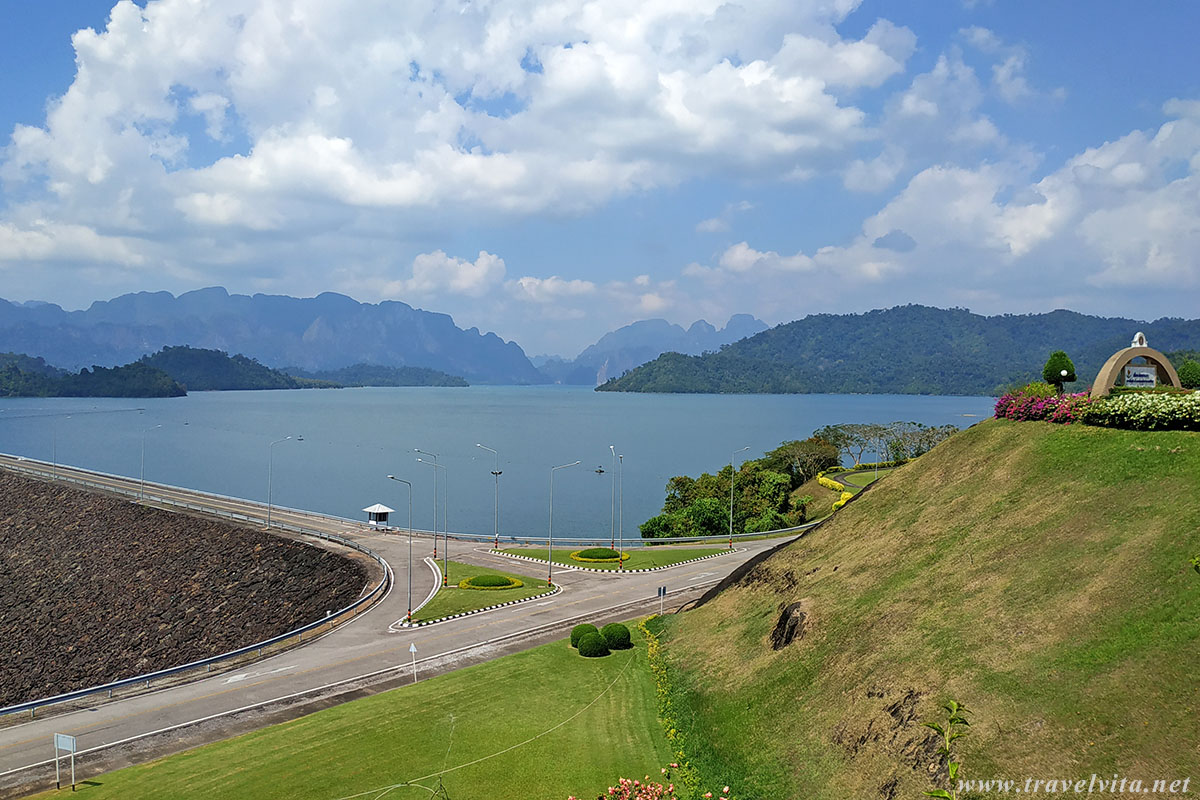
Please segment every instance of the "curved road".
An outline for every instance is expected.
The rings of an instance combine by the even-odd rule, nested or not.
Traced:
[[[395,574],[393,589],[369,610],[310,643],[210,677],[104,703],[62,708],[0,729],[0,797],[53,786],[53,733],[76,735],[80,751],[75,761],[81,778],[237,734],[412,681],[410,645],[417,647],[419,677],[426,677],[562,637],[565,628],[579,622],[629,618],[657,604],[657,587],[667,585],[672,605],[693,597],[763,550],[780,545],[780,539],[739,543],[737,551],[726,556],[648,573],[598,573],[555,568],[555,580],[564,589],[556,596],[415,629],[396,628],[408,610],[408,536],[386,533],[350,521],[304,512],[274,509],[272,521],[333,533],[361,542],[388,560]],[[262,504],[147,483],[147,503],[161,497],[166,502],[262,520]],[[449,558],[529,575],[544,576],[544,567],[489,554],[483,544],[451,540]],[[434,572],[419,559],[432,554],[432,539],[420,536],[414,543],[413,604],[418,605],[433,588]],[[138,481],[59,466],[61,477],[99,484],[126,495],[137,495]],[[0,456],[0,468],[27,468],[33,463]]]

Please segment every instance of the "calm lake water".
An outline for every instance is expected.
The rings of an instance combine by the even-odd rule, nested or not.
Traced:
[[[557,471],[554,478],[555,536],[609,536],[612,446],[623,456],[624,524],[626,536],[637,538],[637,525],[660,510],[665,483],[671,476],[719,470],[736,448],[751,447],[736,458],[754,457],[786,440],[808,437],[814,429],[832,423],[909,421],[965,427],[991,415],[992,398],[889,395],[661,395],[598,393],[582,387],[478,387],[464,388],[408,388],[194,393],[184,398],[137,400],[109,399],[0,399],[0,451],[137,478],[145,433],[145,479],[265,502],[267,497],[269,451],[274,450],[273,503],[365,520],[361,509],[378,501],[398,510],[391,523],[406,525],[407,488],[384,477],[390,473],[413,482],[414,526],[429,529],[433,522],[434,469],[416,461],[415,447],[438,454],[449,479],[449,526],[452,531],[490,533],[493,529],[493,456],[475,446],[479,442],[500,451],[500,534],[543,535],[547,529],[550,467],[581,460],[580,466]],[[269,444],[290,435],[305,440]]]

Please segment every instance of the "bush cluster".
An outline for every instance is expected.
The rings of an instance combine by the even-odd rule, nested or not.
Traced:
[[[843,491],[838,500],[833,503],[832,508],[834,511],[838,510],[846,504],[854,495],[847,491]]]
[[[1102,398],[1088,404],[1080,409],[1080,419],[1089,425],[1136,430],[1179,430],[1200,431],[1200,391],[1187,394],[1169,393],[1129,393]]]
[[[610,651],[609,647],[604,637],[599,633],[588,633],[578,640],[578,651],[581,656],[592,658],[599,657],[603,657],[609,655]]]
[[[1080,419],[1080,410],[1092,402],[1087,392],[1059,395],[1055,386],[1042,382],[1034,382],[1004,395],[997,400],[994,413],[996,418],[1018,421],[1046,421],[1064,424],[1069,424]]]
[[[1200,389],[1200,362],[1188,359],[1178,368],[1178,376],[1183,387],[1187,389]]]

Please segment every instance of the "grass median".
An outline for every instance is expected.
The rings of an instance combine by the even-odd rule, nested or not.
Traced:
[[[598,796],[622,776],[636,778],[655,773],[673,757],[656,717],[655,686],[646,662],[646,643],[633,628],[634,649],[595,659],[582,658],[563,640],[324,710],[287,723],[100,776],[80,785],[78,796],[93,800],[171,798],[286,800],[297,797],[331,800],[359,795],[404,800],[429,797],[441,778],[449,797],[524,800]],[[41,798],[62,796],[61,792],[47,792]]]
[[[658,546],[630,548],[625,551],[628,556],[624,563],[624,570],[652,568],[667,566],[702,557],[728,551],[728,547],[690,548],[679,548]],[[617,570],[617,562],[584,562],[571,559],[570,554],[579,548],[569,547],[560,548],[556,546],[554,550],[554,563],[565,565],[610,570]],[[505,553],[547,560],[548,548],[509,548],[501,551]]]
[[[546,581],[454,561],[448,561],[448,586],[441,588],[431,601],[414,614],[414,621],[432,620],[512,601],[524,599],[546,593],[549,589]],[[482,575],[494,575],[517,579],[523,583],[521,587],[506,589],[460,589],[458,585],[463,580]],[[442,568],[442,560],[437,563]]]

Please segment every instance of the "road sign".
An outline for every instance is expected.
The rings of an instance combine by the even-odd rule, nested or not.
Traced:
[[[409,651],[412,657],[413,682],[417,682],[417,674],[416,657],[417,649],[414,643],[410,643]]]
[[[659,615],[662,616],[664,612],[664,603],[667,590],[667,586],[659,586],[658,589],[658,597],[660,601],[660,610]]]
[[[56,733],[54,736],[55,756],[56,778],[56,788],[61,788],[60,757],[60,751],[65,751],[70,754],[72,791],[75,791],[75,753],[77,749],[77,741],[75,737],[70,735]]]

